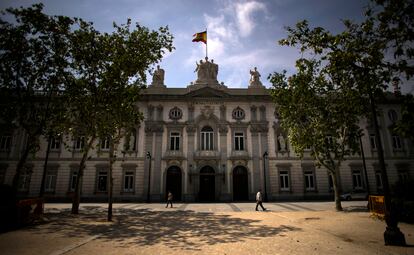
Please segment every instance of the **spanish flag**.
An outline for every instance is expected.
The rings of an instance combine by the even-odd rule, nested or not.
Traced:
[[[193,39],[192,42],[200,42],[200,41],[205,43],[206,45],[207,41],[207,31],[203,31],[205,32],[200,32],[193,35]]]

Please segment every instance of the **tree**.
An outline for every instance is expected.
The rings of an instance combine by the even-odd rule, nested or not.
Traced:
[[[296,63],[297,73],[288,78],[285,73],[275,73],[271,79],[273,86],[272,95],[277,106],[277,110],[280,116],[282,128],[288,131],[289,140],[297,153],[302,157],[306,148],[311,148],[311,156],[315,159],[317,166],[324,166],[328,171],[333,184],[336,210],[341,211],[340,191],[338,187],[338,176],[341,164],[346,158],[354,153],[358,152],[360,131],[358,124],[358,118],[362,113],[365,105],[357,93],[349,89],[340,87],[332,82],[330,73],[320,66],[320,61],[303,59],[299,59]]]
[[[82,151],[72,208],[72,213],[77,214],[79,209],[80,195],[80,185],[85,167],[85,163],[97,138],[110,137],[109,164],[109,193],[108,220],[112,218],[112,165],[115,160],[114,153],[120,140],[131,126],[135,125],[141,120],[142,116],[136,107],[138,96],[146,81],[145,71],[152,65],[160,60],[165,50],[172,50],[172,36],[169,32],[167,27],[162,27],[157,31],[152,31],[138,24],[131,30],[131,23],[129,19],[126,25],[119,26],[114,24],[115,31],[111,34],[101,33],[93,28],[92,24],[76,19],[80,27],[72,34],[71,45],[73,61],[74,80],[66,88],[67,121],[61,128],[69,130],[69,134],[73,137],[85,137],[85,146]]]
[[[412,94],[408,94],[406,95],[402,95],[401,115],[401,119],[398,120],[394,129],[401,136],[409,139],[411,143],[414,143],[414,131],[413,133],[414,127],[414,98]]]
[[[62,108],[56,99],[56,94],[68,76],[68,40],[72,19],[62,16],[48,16],[42,12],[43,4],[36,4],[31,7],[15,9],[11,8],[1,12],[2,16],[12,17],[12,23],[0,18],[0,77],[1,103],[0,118],[7,130],[11,131],[19,128],[25,133],[20,136],[26,136],[26,143],[20,155],[12,185],[16,191],[20,175],[30,153],[35,153],[39,146],[39,137],[45,133],[54,118],[61,113]]]
[[[355,23],[348,20],[344,21],[345,28],[343,32],[334,35],[320,27],[311,29],[306,21],[299,22],[294,28],[287,27],[288,37],[278,42],[282,45],[293,46],[299,45],[302,52],[322,61],[321,75],[325,78],[329,78],[328,84],[338,87],[340,91],[348,91],[356,94],[370,103],[371,112],[358,116],[370,115],[376,131],[376,143],[378,147],[378,159],[381,171],[384,189],[387,228],[384,234],[385,243],[393,245],[405,244],[404,236],[397,227],[398,222],[393,215],[395,211],[391,206],[389,187],[377,119],[376,99],[381,95],[392,79],[403,74],[409,79],[413,74],[413,61],[414,51],[413,46],[414,34],[413,30],[414,18],[412,14],[414,9],[414,3],[410,1],[384,0],[376,0],[377,5],[368,9],[365,20],[360,23]],[[275,73],[272,78],[276,83],[280,81],[281,74]],[[276,101],[282,99],[275,97]]]

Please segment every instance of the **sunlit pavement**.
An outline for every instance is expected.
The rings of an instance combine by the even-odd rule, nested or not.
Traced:
[[[248,212],[255,211],[256,204],[252,202],[239,203],[235,202],[225,203],[180,203],[178,202],[173,204],[173,208],[165,208],[166,204],[164,203],[114,203],[113,206],[114,210],[121,209],[129,209],[134,210],[143,209],[159,211],[169,211],[174,210],[200,212]],[[286,212],[309,211],[321,211],[334,210],[334,202],[266,202],[262,204],[268,211],[275,212]],[[55,212],[61,210],[67,210],[71,208],[71,203],[46,203],[45,208],[46,212]],[[345,201],[341,204],[346,208],[358,208],[363,211],[367,205],[367,201]],[[89,210],[94,209],[107,209],[107,203],[82,203],[80,206],[80,210],[85,209]]]
[[[253,254],[330,254],[341,255],[356,254],[360,255],[379,254],[404,254],[409,255],[414,254],[414,226],[402,223],[399,225],[407,240],[409,247],[398,247],[384,246],[383,242],[384,222],[370,217],[366,201],[343,202],[344,212],[335,212],[333,202],[275,202],[263,203],[268,210],[255,212],[255,203],[175,203],[173,208],[165,208],[165,203],[115,203],[113,222],[106,221],[107,203],[81,203],[79,215],[70,215],[71,203],[48,203],[45,207],[45,221],[39,224],[6,233],[0,234],[0,255],[25,254],[81,255],[92,254],[106,255],[157,254],[232,254],[236,255]]]

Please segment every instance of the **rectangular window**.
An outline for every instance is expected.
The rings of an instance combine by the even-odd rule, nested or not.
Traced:
[[[31,175],[28,173],[21,173],[19,177],[19,180],[18,191],[25,192],[29,190],[30,180]]]
[[[56,179],[57,175],[56,172],[48,172],[45,179],[45,192],[54,192],[55,190],[56,183]]]
[[[213,132],[202,132],[201,135],[201,140],[202,150],[213,150]]]
[[[370,141],[371,149],[375,150],[377,149],[376,142],[376,136],[373,134],[372,133],[369,137]]]
[[[400,150],[402,149],[402,145],[400,137],[397,135],[392,135],[392,143],[393,149]]]
[[[105,192],[107,191],[107,187],[108,177],[107,171],[100,171],[98,172],[97,181],[97,191],[100,192]]]
[[[70,179],[70,182],[69,191],[73,191],[71,192],[75,191],[76,187],[76,183],[77,181],[78,175],[77,171],[72,171]]]
[[[104,137],[106,138],[102,138],[100,142],[100,149],[105,151],[108,150],[109,150],[110,144],[110,137]]]
[[[376,183],[377,189],[382,190],[383,187],[382,178],[381,172],[377,171],[375,174],[376,179]]]
[[[2,137],[1,135],[0,146],[0,150],[3,151],[9,151],[11,147],[11,143],[12,139],[11,135],[3,135]]]
[[[240,132],[236,132],[234,136],[235,142],[235,150],[238,151],[243,151],[244,149],[244,133]]]
[[[61,150],[60,149],[61,141],[60,137],[52,137],[50,141],[50,150],[55,151]]]
[[[75,143],[75,149],[78,150],[82,150],[84,148],[85,144],[85,136],[80,136],[76,138]]]
[[[361,171],[359,170],[355,170],[352,172],[353,184],[353,188],[356,190],[361,190],[363,189],[362,176]]]
[[[399,170],[398,172],[398,176],[400,181],[404,182],[408,181],[409,178],[408,171],[403,170]]]
[[[305,190],[308,191],[314,191],[315,189],[315,179],[314,172],[312,171],[306,171],[304,172],[305,182]]]
[[[290,190],[289,181],[289,172],[287,171],[280,171],[279,175],[280,177],[280,190],[283,191],[288,191]]]
[[[171,132],[170,135],[170,150],[174,150],[176,151],[180,150],[180,133],[178,132]]]
[[[134,190],[134,172],[130,171],[126,171],[124,177],[124,192],[133,192]]]

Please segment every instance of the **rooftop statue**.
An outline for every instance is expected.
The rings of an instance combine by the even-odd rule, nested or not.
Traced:
[[[164,69],[161,69],[159,65],[157,65],[157,69],[154,71],[152,83],[151,85],[156,86],[164,86],[164,77],[165,73]]]
[[[217,78],[218,70],[218,65],[214,63],[214,60],[209,61],[207,56],[204,61],[202,60],[201,59],[199,63],[195,62],[197,66],[194,72],[197,72],[197,79],[195,82],[195,84],[205,83],[209,83],[218,84]]]
[[[257,67],[254,67],[254,70],[250,70],[250,76],[251,74],[250,80],[249,82],[250,86],[256,87],[259,86],[263,86],[263,85],[260,80],[261,75],[260,74],[257,70]]]

